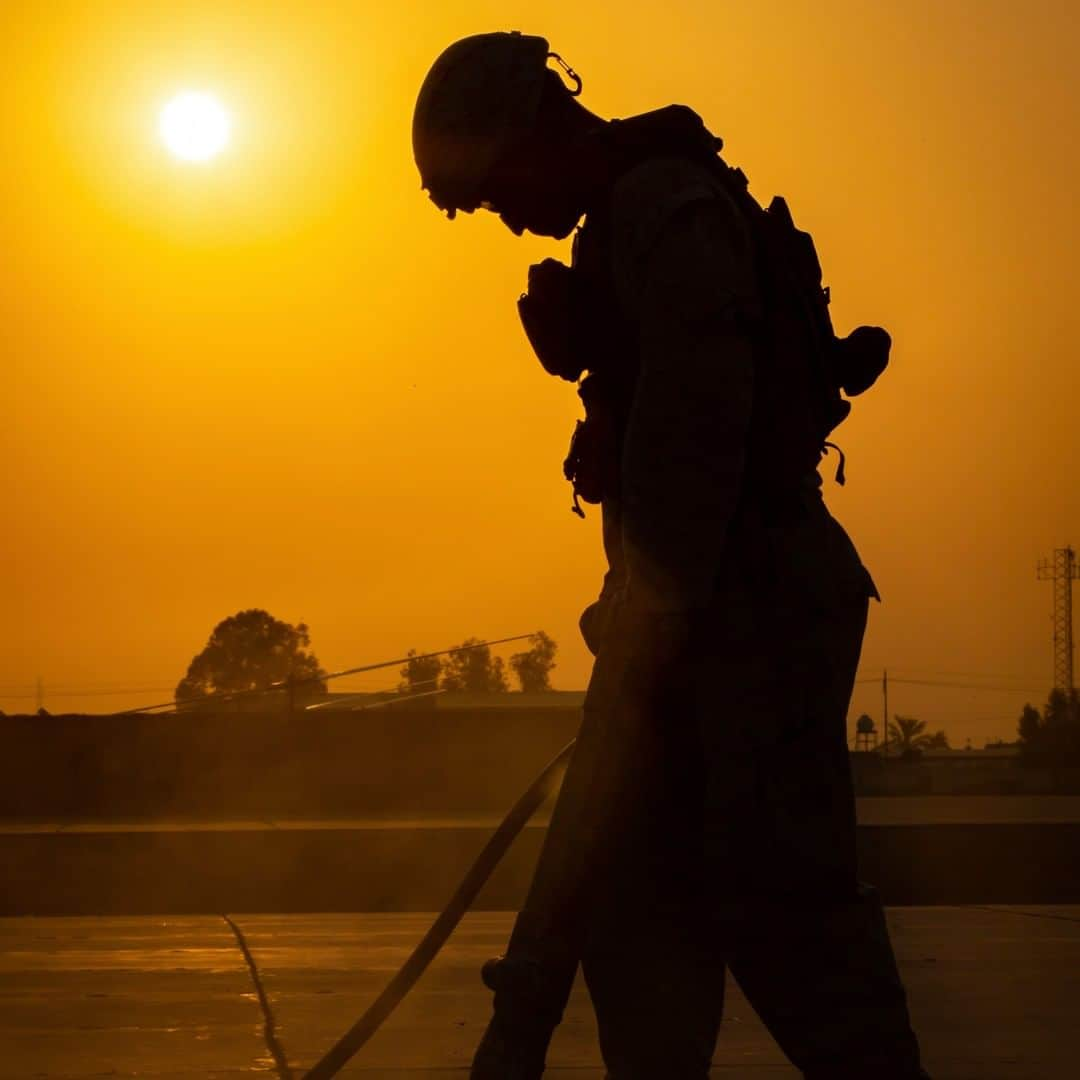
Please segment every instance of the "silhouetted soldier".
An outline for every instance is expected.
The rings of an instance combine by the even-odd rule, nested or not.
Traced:
[[[829,434],[851,407],[842,397],[866,390],[886,365],[889,335],[865,326],[843,340],[834,338],[813,242],[795,228],[782,199],[764,210],[748,195],[745,177],[718,158],[719,143],[691,110],[678,106],[612,123],[592,115],[553,69],[546,40],[518,34],[486,34],[457,41],[438,58],[419,93],[413,129],[415,159],[433,202],[450,214],[490,208],[513,231],[565,238],[579,225],[571,269],[550,259],[531,269],[521,319],[546,370],[580,384],[586,411],[565,466],[578,498],[601,503],[609,569],[600,598],[582,617],[582,631],[596,656],[582,728],[530,891],[504,958],[485,966],[485,981],[495,989],[494,1016],[472,1065],[475,1080],[538,1078],[580,960],[596,1010],[604,1059],[613,1080],[705,1078],[716,1040],[727,964],[786,1054],[812,1080],[906,1080],[924,1075],[878,897],[856,881],[854,805],[846,740],[846,716],[873,585],[844,531],[824,508],[817,471]]]

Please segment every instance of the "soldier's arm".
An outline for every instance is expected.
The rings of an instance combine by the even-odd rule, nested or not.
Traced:
[[[706,606],[712,594],[720,556],[742,487],[753,390],[753,357],[749,325],[756,305],[752,251],[745,224],[729,201],[713,198],[685,205],[667,223],[639,267],[636,314],[639,337],[640,372],[625,439],[622,464],[623,542],[627,569],[629,602],[638,610],[677,612]]]

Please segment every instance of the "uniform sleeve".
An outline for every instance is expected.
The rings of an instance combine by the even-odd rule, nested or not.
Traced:
[[[666,223],[637,267],[633,314],[638,331],[639,375],[625,436],[622,461],[622,536],[630,599],[634,606],[653,611],[683,611],[706,606],[712,596],[720,555],[742,488],[753,392],[753,354],[750,335],[758,304],[750,241],[744,220],[725,198],[711,197],[682,206]]]

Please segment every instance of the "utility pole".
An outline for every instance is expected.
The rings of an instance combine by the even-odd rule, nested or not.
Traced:
[[[1080,574],[1075,552],[1070,546],[1060,549],[1056,549],[1052,560],[1042,559],[1037,566],[1037,575],[1040,580],[1051,580],[1054,586],[1053,625],[1054,651],[1054,688],[1064,692],[1070,701],[1074,689],[1072,607],[1072,583]]]
[[[884,736],[882,748],[883,755],[887,756],[888,752],[889,736],[888,685],[887,669],[883,669],[882,689],[883,693],[883,730]]]

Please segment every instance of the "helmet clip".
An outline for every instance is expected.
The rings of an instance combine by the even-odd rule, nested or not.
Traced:
[[[571,96],[576,97],[581,94],[583,86],[582,79],[566,61],[558,54],[551,51],[548,55],[548,59],[554,59],[567,75],[574,83],[574,89],[568,91]]]

